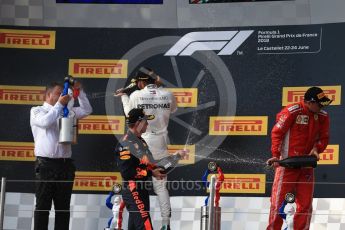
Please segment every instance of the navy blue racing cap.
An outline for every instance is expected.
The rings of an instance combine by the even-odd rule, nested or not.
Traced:
[[[133,109],[129,111],[127,119],[127,124],[133,124],[138,121],[145,120],[151,120],[155,118],[155,116],[153,115],[145,115],[144,110],[142,109]]]
[[[145,67],[140,67],[135,76],[135,79],[138,80],[155,80],[157,79],[157,75],[152,69]]]
[[[304,96],[304,100],[307,101],[315,102],[321,105],[322,106],[326,106],[330,104],[331,104],[332,100],[327,97],[322,89],[318,87],[310,87],[306,92]]]

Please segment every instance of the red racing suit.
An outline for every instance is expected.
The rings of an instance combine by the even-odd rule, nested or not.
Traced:
[[[317,149],[318,153],[322,153],[328,145],[329,135],[329,118],[327,113],[322,110],[316,114],[309,111],[304,102],[287,105],[281,112],[277,114],[276,123],[272,130],[271,137],[272,143],[271,150],[273,156],[282,159],[293,156],[308,155],[315,146]],[[286,168],[278,166],[275,172],[275,176],[272,189],[270,214],[269,219],[269,224],[266,230],[280,230],[283,222],[282,218],[279,215],[279,209],[284,199],[286,193],[291,192],[295,193],[297,208],[294,218],[294,230],[309,229],[312,210],[312,204],[314,185],[314,173],[313,168],[302,168],[296,169]]]

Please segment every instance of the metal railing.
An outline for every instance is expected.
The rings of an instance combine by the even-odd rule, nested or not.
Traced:
[[[263,215],[268,215],[267,210],[243,210],[228,208],[226,208],[221,211],[219,211],[214,207],[215,187],[217,180],[215,176],[211,176],[209,191],[210,199],[209,197],[208,215],[207,230],[216,230],[221,228],[216,228],[217,222],[217,216],[233,214],[240,214]],[[38,182],[35,180],[14,180],[2,178],[1,185],[0,208],[0,230],[3,230],[4,226],[4,219],[5,213],[4,213],[6,193],[6,184],[13,183],[24,182],[31,183]],[[312,213],[311,216],[333,216],[339,218],[345,216],[345,211],[341,210],[334,210],[327,213],[317,212]],[[78,213],[82,212],[89,213],[99,213],[101,210],[89,207],[86,209],[78,210],[78,208],[70,210],[71,213]],[[193,210],[188,209],[186,210],[173,208],[171,213],[176,213],[181,212],[185,213],[194,212],[196,216],[201,210],[198,208],[193,208]],[[180,185],[187,183],[200,184],[204,181],[167,181],[167,183],[176,183]],[[315,184],[334,185],[345,185],[345,182],[315,182]],[[34,205],[33,209],[28,208],[23,206],[18,208],[18,212],[34,212]],[[54,210],[35,210],[38,211],[48,211],[53,212],[60,211],[70,211],[68,210]],[[160,212],[157,208],[150,211],[151,213]],[[264,184],[271,184],[271,181],[267,181],[265,182],[258,182]],[[7,202],[11,202],[8,194],[7,196]],[[74,181],[58,181],[59,182],[67,182],[71,183]],[[56,183],[57,181],[46,181],[47,182],[52,182]],[[109,216],[111,216],[111,210],[109,210]],[[74,194],[77,195],[86,195],[84,194]],[[230,183],[225,181],[224,184]],[[306,216],[311,214],[305,213]],[[288,182],[291,183],[297,183],[295,182]],[[149,180],[147,183],[151,183]]]
[[[4,209],[5,205],[6,191],[6,178],[4,177],[2,177],[1,184],[0,202],[0,230],[3,230],[4,218]]]
[[[209,213],[208,217],[209,219],[208,224],[208,228],[206,229],[211,230],[212,229],[217,230],[214,227],[214,208],[215,190],[216,175],[212,175],[211,177],[210,186],[210,191],[209,208]]]

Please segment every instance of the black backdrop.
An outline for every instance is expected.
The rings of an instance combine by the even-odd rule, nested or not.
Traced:
[[[172,144],[198,143],[202,136],[208,136],[209,116],[226,116],[232,114],[219,114],[220,108],[227,103],[236,108],[236,116],[268,116],[268,136],[225,136],[220,146],[212,146],[205,142],[196,145],[196,154],[203,148],[213,149],[208,159],[197,159],[195,164],[176,168],[169,176],[169,180],[199,180],[211,159],[219,161],[225,173],[238,174],[267,174],[266,194],[229,194],[227,195],[269,196],[274,173],[257,162],[263,162],[270,157],[270,142],[269,133],[274,123],[275,114],[282,108],[282,88],[293,86],[331,86],[344,84],[345,67],[344,63],[345,57],[345,24],[328,24],[326,25],[296,26],[262,27],[240,28],[240,30],[254,30],[253,34],[239,47],[238,51],[231,55],[218,56],[230,72],[236,92],[220,92],[217,77],[208,67],[212,65],[212,59],[218,52],[206,51],[208,60],[201,62],[187,56],[178,56],[173,58],[176,63],[175,70],[171,58],[162,53],[147,57],[143,62],[132,64],[134,70],[136,66],[144,65],[152,67],[165,79],[175,85],[179,85],[176,75],[176,65],[184,88],[190,88],[201,70],[204,74],[198,85],[198,104],[213,102],[212,106],[194,112],[177,115],[182,120],[201,131],[202,135],[197,135],[179,123],[171,121],[169,128],[169,134]],[[131,49],[141,43],[150,39],[163,36],[182,36],[190,32],[201,31],[218,31],[235,30],[239,28],[205,29],[105,29],[83,28],[28,28],[31,30],[56,30],[56,50],[22,49],[0,48],[0,85],[14,85],[43,86],[52,81],[61,81],[68,72],[68,59],[120,59]],[[315,186],[315,197],[344,197],[345,185],[326,184],[330,182],[345,182],[345,163],[342,155],[344,151],[343,138],[345,134],[343,119],[345,114],[343,104],[326,108],[331,117],[331,135],[330,144],[340,144],[339,165],[320,165],[316,171],[316,181],[321,183]],[[119,136],[109,135],[78,135],[79,144],[72,147],[78,171],[96,171],[107,172],[118,171],[114,161],[113,150]],[[302,31],[319,31],[320,43],[308,39],[311,48],[310,53],[284,51],[279,54],[259,54],[258,31],[274,31],[277,30],[294,33]],[[33,142],[29,122],[30,105],[18,105],[0,104],[1,112],[0,141]],[[33,162],[9,161],[0,161],[0,175],[12,179],[34,179]],[[95,79],[87,78],[82,80],[88,94],[106,91],[109,79],[103,78]],[[105,97],[89,97],[94,110],[93,115],[107,115]],[[8,183],[8,191],[17,191],[32,192],[33,186],[29,183]],[[188,190],[172,191],[172,195],[198,195],[205,194],[203,190],[196,191]],[[117,115],[123,115],[118,112],[121,105],[119,100],[107,98],[116,106]],[[242,159],[255,159],[255,163],[235,161],[232,154]],[[284,39],[282,43],[290,45],[297,40]],[[26,27],[6,27],[0,29],[29,29]],[[129,68],[129,80],[133,71]],[[118,80],[123,86],[125,81]]]

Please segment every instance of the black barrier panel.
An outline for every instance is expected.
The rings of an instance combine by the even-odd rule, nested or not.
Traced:
[[[194,4],[211,3],[230,3],[247,2],[256,2],[269,1],[273,2],[274,1],[295,1],[293,0],[189,0],[190,4]]]
[[[163,4],[163,0],[56,0],[56,3],[75,3],[96,4]]]
[[[22,161],[32,155],[32,147],[23,152],[14,151],[15,147],[6,145],[10,142],[28,143],[33,142],[29,121],[31,102],[40,98],[27,92],[22,94],[15,91],[23,86],[44,86],[50,82],[63,80],[63,76],[69,73],[83,82],[93,108],[93,116],[103,119],[105,115],[123,116],[121,101],[111,95],[115,90],[128,84],[136,70],[141,66],[149,66],[161,76],[166,88],[172,88],[181,106],[171,119],[169,127],[169,137],[172,145],[194,147],[184,166],[178,167],[169,173],[171,195],[205,195],[205,189],[201,188],[201,184],[187,181],[200,181],[209,161],[216,161],[223,169],[227,183],[224,195],[249,196],[269,196],[273,179],[273,171],[265,168],[264,162],[270,157],[270,134],[276,115],[284,103],[299,100],[302,89],[296,87],[322,86],[327,88],[329,95],[335,99],[335,103],[327,108],[331,118],[331,133],[330,144],[339,147],[331,148],[323,158],[323,164],[316,167],[315,197],[343,197],[345,188],[344,161],[342,155],[344,148],[342,138],[345,134],[342,120],[344,116],[343,97],[340,92],[344,77],[345,24],[319,25],[279,26],[207,29],[130,29],[6,27],[0,27],[0,100],[1,116],[0,142],[1,149],[0,174],[10,180],[23,180],[34,179],[33,161]],[[108,128],[122,130],[115,125],[111,126],[95,124],[89,120],[80,125],[83,132],[78,137],[78,144],[73,146],[73,155],[78,172],[118,172],[114,160],[114,148],[122,134],[107,134]],[[33,192],[33,186],[26,182],[15,183],[8,182],[8,192]],[[114,64],[114,60],[128,60],[128,67],[125,61],[119,66]],[[30,31],[39,31],[40,37],[30,35]],[[246,178],[246,182],[240,182],[233,177]],[[231,124],[230,116],[236,116],[236,122]],[[55,36],[42,31],[55,31]],[[38,94],[40,89],[31,89]],[[181,92],[174,89],[183,88]]]

